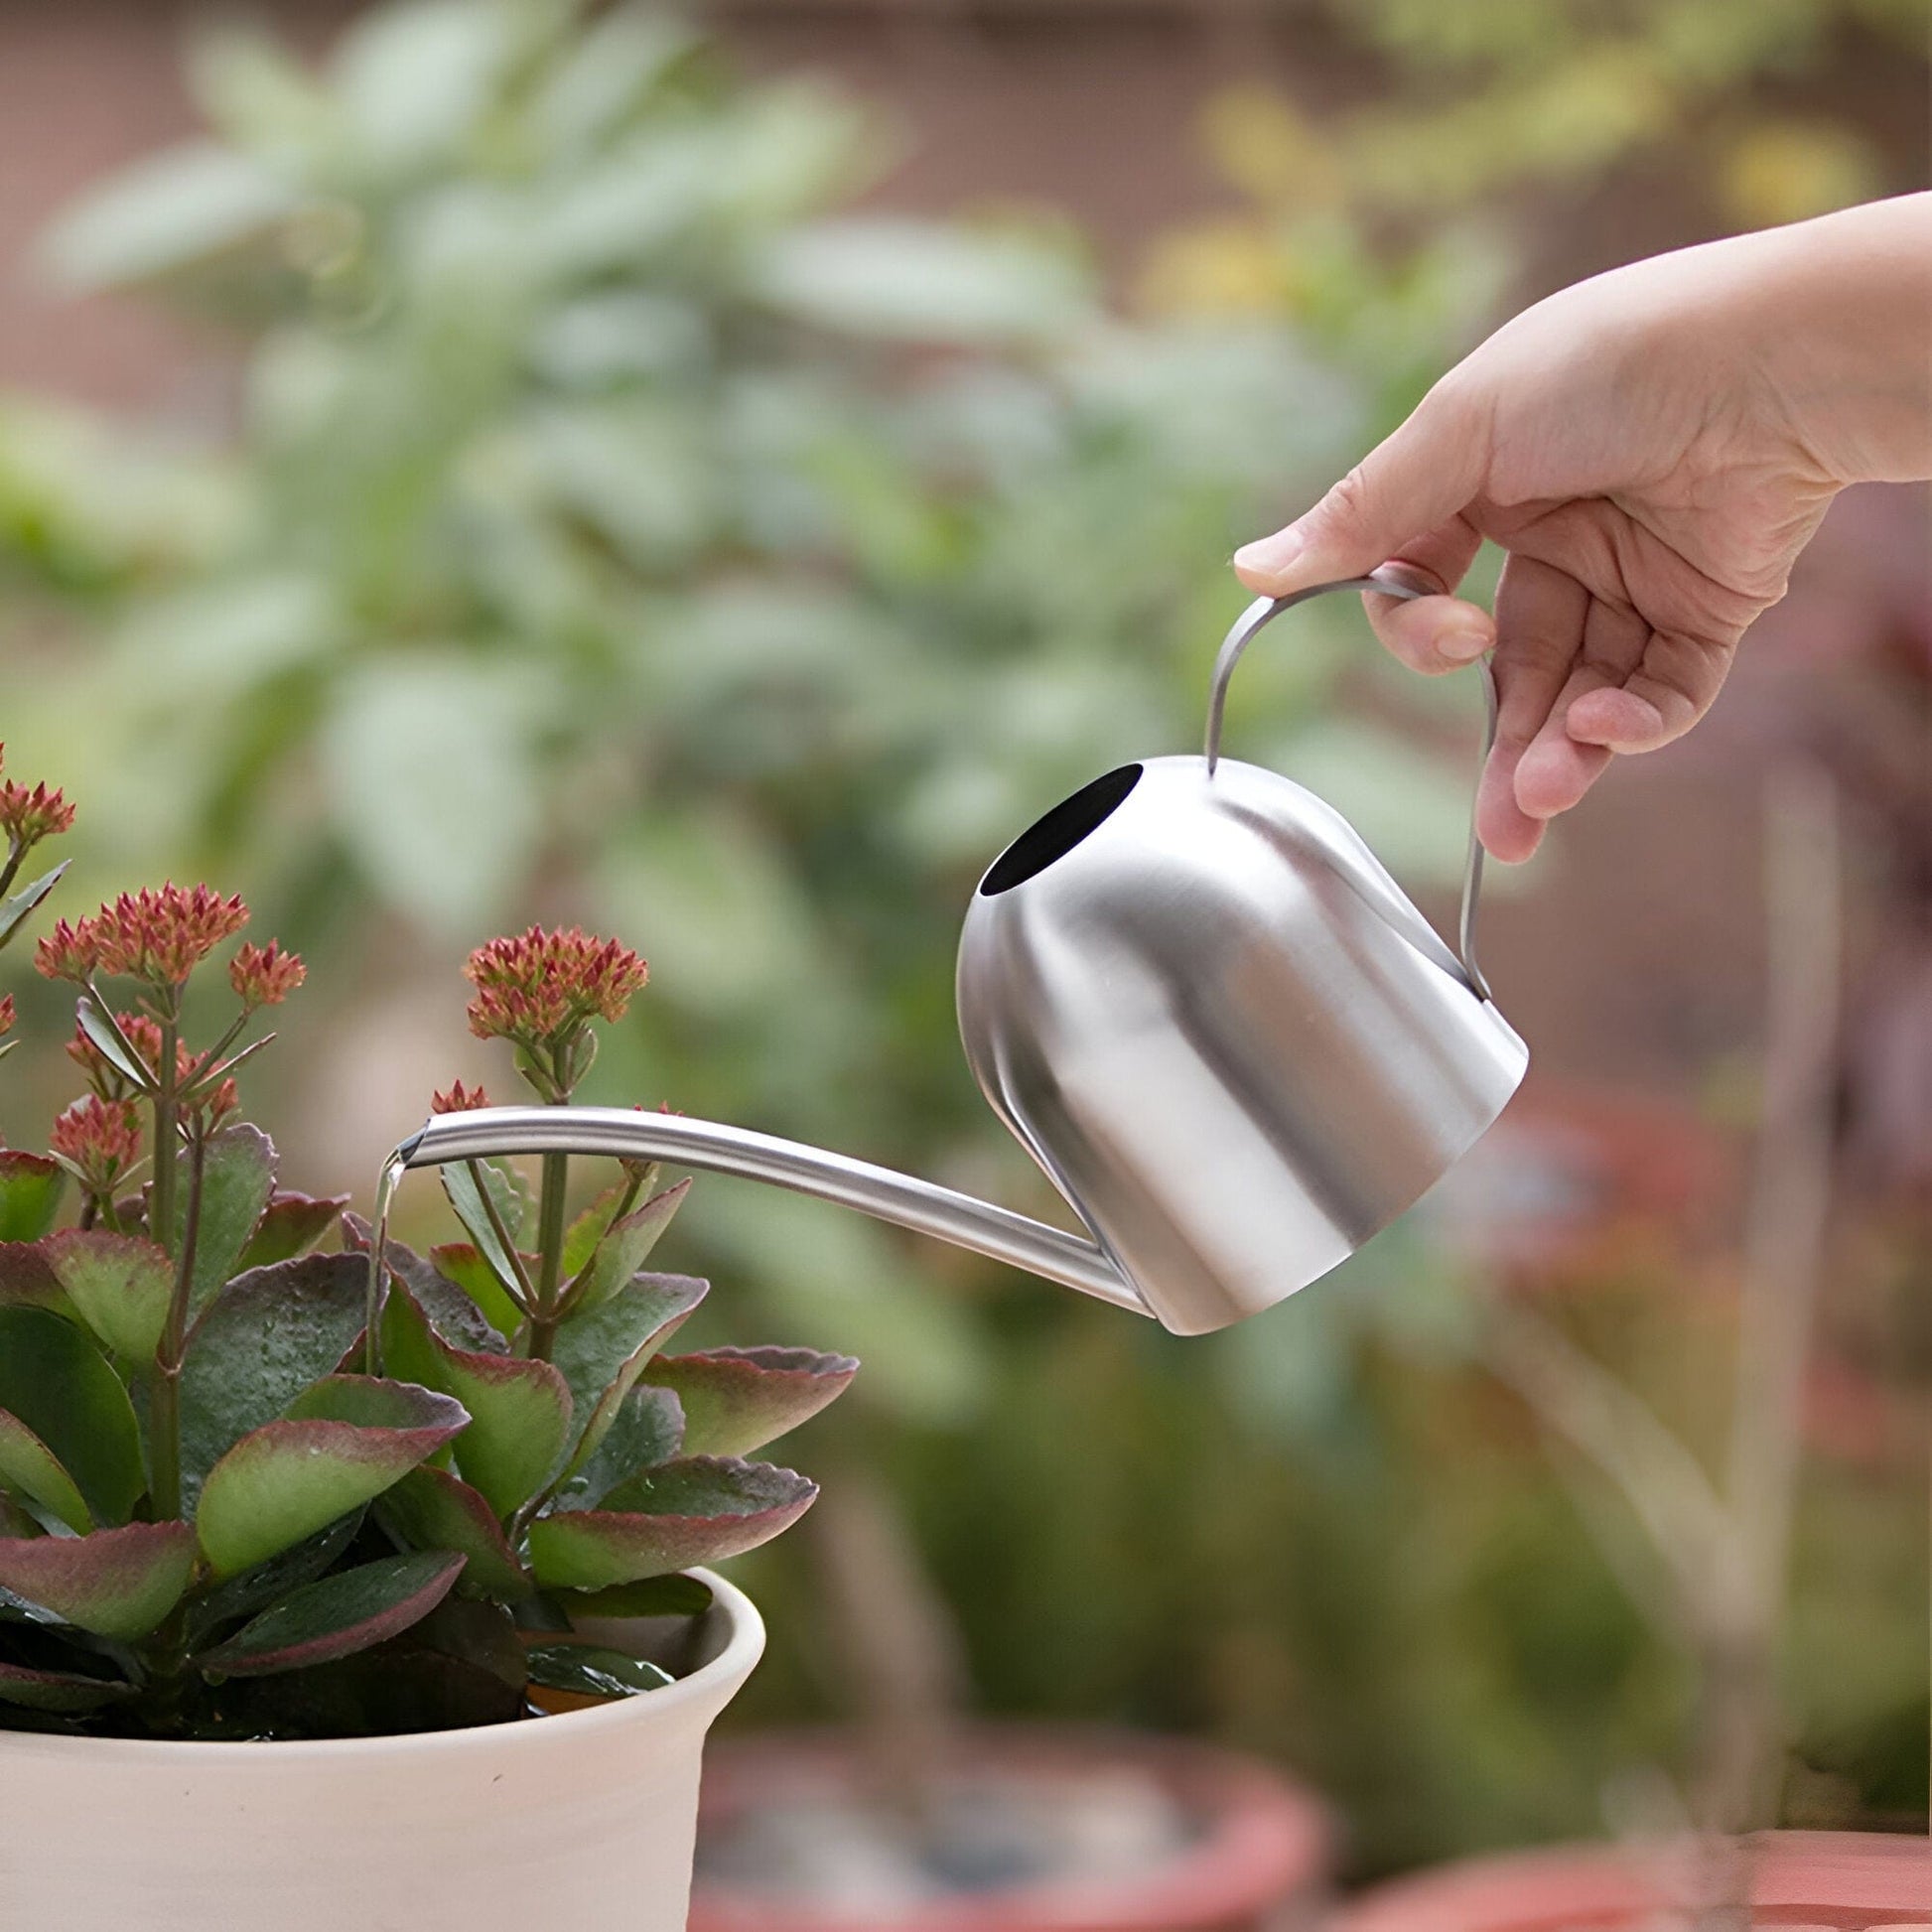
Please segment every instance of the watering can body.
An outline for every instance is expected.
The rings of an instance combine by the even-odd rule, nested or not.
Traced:
[[[1277,1303],[1327,1272],[1417,1200],[1493,1122],[1523,1077],[1528,1050],[1491,1002],[1470,948],[1480,853],[1472,841],[1458,957],[1437,934],[1343,818],[1290,778],[1218,757],[1219,725],[1228,675],[1254,632],[1300,598],[1258,602],[1228,635],[1215,673],[1206,756],[1155,758],[1106,774],[1049,811],[994,862],[974,895],[963,929],[957,983],[962,1042],[985,1097],[1078,1215],[1086,1233],[1070,1234],[936,1184],[818,1148],[685,1116],[594,1108],[507,1108],[442,1115],[395,1151],[383,1194],[402,1169],[501,1153],[571,1151],[639,1156],[755,1178],[826,1198],[979,1251],[1193,1333],[1218,1329]],[[1350,586],[1414,597],[1419,588],[1380,573]]]
[[[965,923],[958,970],[959,1019],[969,1060],[984,1094],[1168,1328],[1186,1334],[1222,1327],[1316,1280],[1414,1203],[1495,1120],[1527,1066],[1526,1046],[1339,813],[1286,777],[1234,761],[1173,757],[1122,768],[1065,802],[1059,820],[1014,848],[979,887]]]

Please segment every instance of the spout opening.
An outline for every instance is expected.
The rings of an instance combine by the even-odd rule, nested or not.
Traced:
[[[1133,790],[1143,772],[1141,763],[1122,766],[1095,779],[1048,810],[1011,844],[986,873],[977,891],[981,897],[993,897],[1008,892],[1042,872],[1081,843],[1113,813]]]

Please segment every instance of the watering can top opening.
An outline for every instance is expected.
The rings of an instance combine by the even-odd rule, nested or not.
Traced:
[[[1045,812],[992,863],[967,906],[956,983],[962,1043],[985,1097],[1085,1225],[1084,1237],[870,1163],[725,1124],[611,1108],[500,1108],[439,1116],[396,1151],[390,1171],[499,1154],[563,1151],[640,1156],[755,1178],[840,1203],[978,1251],[1194,1334],[1229,1325],[1315,1281],[1415,1202],[1492,1123],[1522,1079],[1528,1050],[1494,1007],[1472,953],[1481,851],[1471,837],[1457,952],[1441,939],[1340,814],[1287,777],[1218,756],[1226,681],[1254,633],[1285,609],[1326,590],[1352,588],[1411,598],[1428,592],[1390,567],[1372,577],[1253,604],[1228,633],[1215,668],[1205,756],[1153,758],[1108,771]]]

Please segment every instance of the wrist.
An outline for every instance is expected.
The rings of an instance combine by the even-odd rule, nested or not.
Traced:
[[[1836,485],[1862,482],[1902,482],[1932,478],[1932,195],[1917,195],[1863,207],[1721,244],[1713,252],[1736,250],[1738,340],[1762,397],[1822,479]]]

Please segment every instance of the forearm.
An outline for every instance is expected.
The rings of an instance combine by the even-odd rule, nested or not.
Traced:
[[[1716,246],[1738,251],[1734,265],[1739,330],[1763,382],[1812,460],[1833,483],[1901,482],[1932,478],[1932,193],[1879,202]]]

